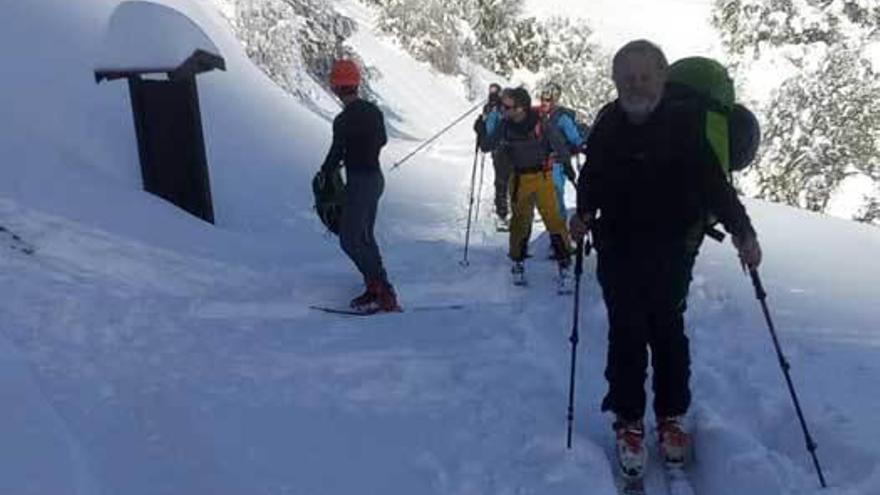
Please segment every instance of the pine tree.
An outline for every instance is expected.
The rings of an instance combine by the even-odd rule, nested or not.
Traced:
[[[713,22],[720,31],[723,43],[738,74],[747,73],[755,62],[771,60],[790,65],[794,72],[762,107],[764,143],[752,175],[756,182],[758,197],[824,212],[846,178],[856,175],[867,177],[880,186],[880,75],[867,54],[867,49],[880,43],[880,5],[875,1],[848,0],[833,2],[825,0],[716,0]],[[877,197],[865,197],[864,205],[854,218],[863,221],[876,221]]]
[[[339,14],[326,3],[319,0],[230,0],[235,15],[230,21],[237,36],[244,46],[249,58],[280,86],[290,93],[308,101],[316,97],[316,92],[326,86],[333,60],[340,57],[357,58],[345,44],[345,40],[355,32],[354,20]]]
[[[555,17],[545,22],[540,29],[544,32],[545,46],[541,64],[544,77],[538,87],[551,81],[563,88],[562,102],[576,111],[584,121],[592,121],[604,104],[614,99],[614,88],[610,75],[611,57],[595,43],[591,41],[593,31],[586,22],[582,20]]]
[[[378,25],[384,32],[394,34],[403,47],[419,60],[426,61],[442,73],[450,74],[459,73],[459,57],[461,53],[461,7],[459,3],[442,0],[383,0]]]

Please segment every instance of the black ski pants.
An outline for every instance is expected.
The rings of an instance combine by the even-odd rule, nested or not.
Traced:
[[[374,237],[374,229],[379,200],[384,190],[384,177],[380,171],[374,172],[364,172],[348,173],[346,178],[345,199],[340,225],[339,240],[342,248],[356,266],[363,276],[365,284],[374,280],[387,281],[387,276],[377,242]]]
[[[597,277],[602,288],[609,321],[608,348],[605,376],[609,387],[602,404],[603,411],[611,411],[625,420],[643,419],[646,407],[645,383],[649,356],[653,370],[654,414],[659,417],[686,414],[691,400],[689,385],[690,369],[689,342],[684,330],[683,316],[686,309],[686,300],[694,263],[699,247],[698,242],[695,248],[678,247],[618,248],[607,246],[598,249]]]
[[[507,157],[503,152],[496,151],[492,153],[492,157],[494,172],[494,189],[495,195],[494,199],[496,215],[501,218],[506,219],[509,213],[509,197],[508,190],[512,169]]]

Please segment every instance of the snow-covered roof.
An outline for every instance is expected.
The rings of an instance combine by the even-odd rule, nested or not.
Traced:
[[[122,2],[115,10],[109,21],[96,67],[98,72],[106,71],[111,72],[141,71],[177,68],[199,50],[217,57],[222,57],[219,49],[196,23],[180,12],[162,4],[138,0]]]

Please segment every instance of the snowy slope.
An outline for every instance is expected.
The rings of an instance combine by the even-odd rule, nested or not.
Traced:
[[[211,3],[165,2],[188,13],[225,53],[229,71],[203,76],[201,90],[218,225],[214,229],[141,192],[124,84],[94,86],[90,71],[115,0],[14,2],[0,22],[0,49],[6,63],[28,77],[2,79],[0,146],[8,157],[0,171],[0,223],[37,248],[30,256],[7,234],[0,231],[0,391],[6,405],[0,412],[0,493],[49,494],[348,494],[535,494],[614,493],[608,420],[597,412],[604,386],[605,318],[590,259],[584,285],[575,450],[563,449],[572,301],[553,294],[552,267],[538,257],[529,264],[532,287],[517,289],[507,284],[506,240],[491,228],[488,172],[468,269],[460,267],[473,140],[467,123],[388,176],[378,235],[404,306],[460,301],[466,310],[406,313],[363,319],[332,316],[307,310],[307,304],[344,302],[359,289],[359,277],[311,214],[308,180],[329,142],[329,125],[285,96],[244,59]],[[765,280],[777,326],[832,489],[822,493],[872,495],[880,493],[880,401],[875,392],[880,369],[878,230],[764,203],[749,203],[766,251]],[[718,495],[819,493],[757,303],[729,245],[707,244],[698,264],[687,318],[692,339],[697,453],[694,481],[697,492]],[[435,75],[384,38],[370,34],[371,12],[348,0],[338,4],[364,27],[351,44],[384,75],[374,86],[399,132],[382,156],[389,165],[424,138],[470,108],[460,81]],[[655,472],[648,486],[659,493],[663,483]],[[547,239],[539,238],[531,250],[543,254]]]

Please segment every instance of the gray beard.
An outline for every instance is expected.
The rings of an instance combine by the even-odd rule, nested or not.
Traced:
[[[642,122],[655,110],[660,100],[658,99],[651,101],[641,98],[633,102],[623,98],[620,99],[621,106],[625,112],[633,121]]]

